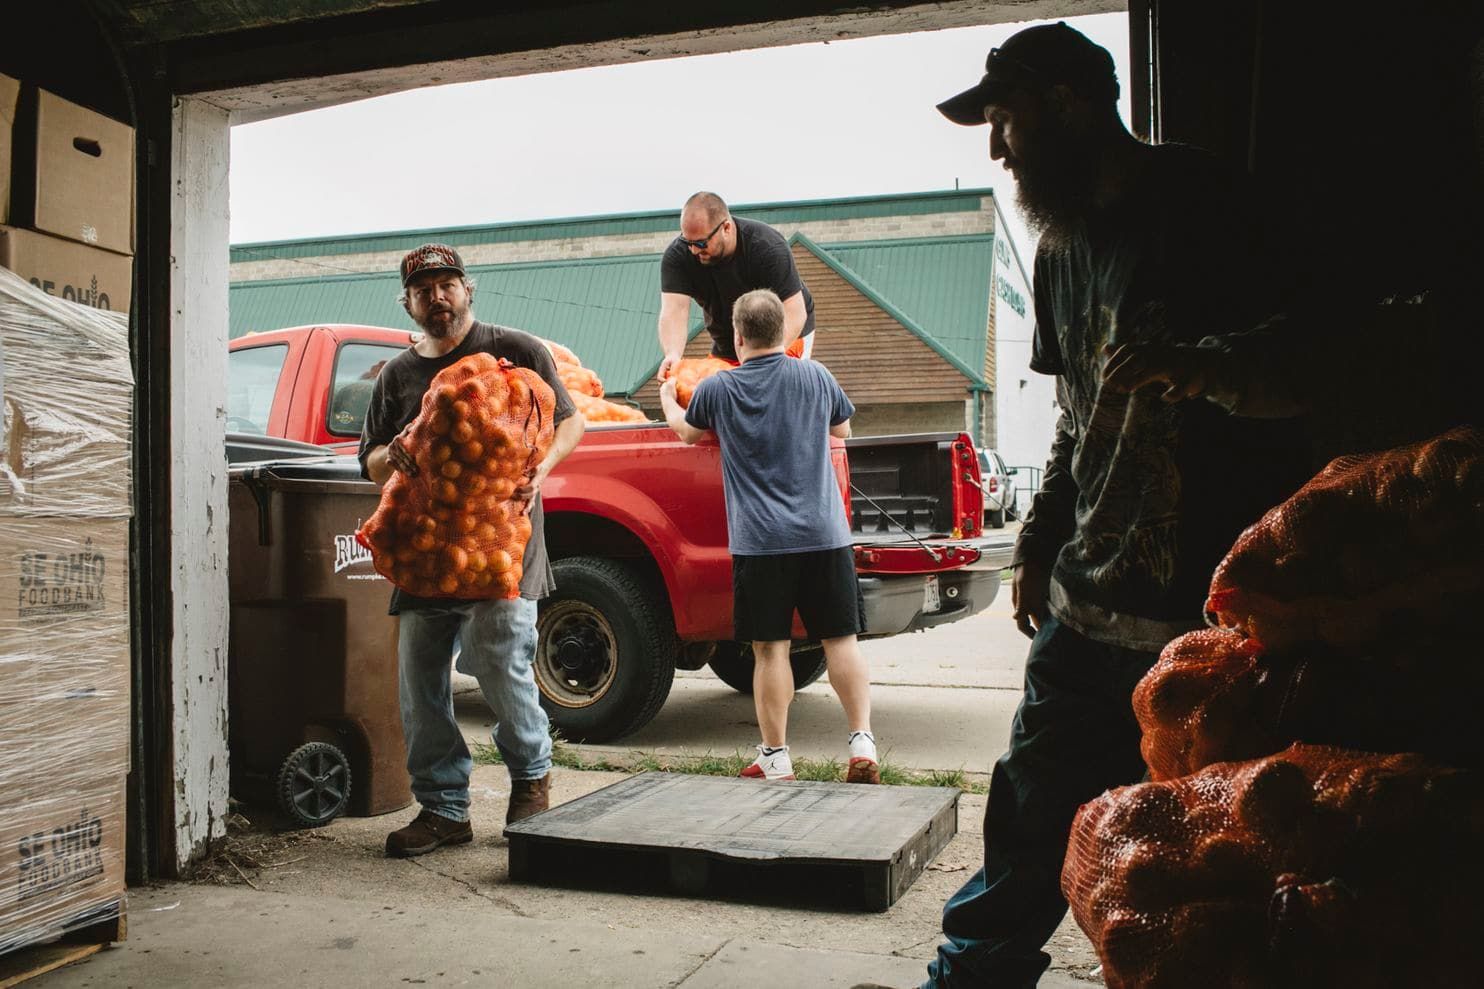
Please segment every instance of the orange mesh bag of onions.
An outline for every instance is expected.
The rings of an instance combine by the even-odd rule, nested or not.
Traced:
[[[1484,801],[1476,774],[1431,763],[1414,754],[1382,755],[1296,744],[1279,754],[1247,762],[1221,763],[1184,778],[1115,789],[1082,806],[1074,822],[1060,883],[1076,920],[1097,949],[1109,989],[1185,987],[1477,986],[1484,946],[1476,931],[1484,920],[1484,900],[1476,894],[1484,877]]]
[[[1336,459],[1290,498],[1245,530],[1214,574],[1205,610],[1219,625],[1238,629],[1268,649],[1318,641],[1344,649],[1363,648],[1374,640],[1401,637],[1437,618],[1473,610],[1484,585],[1484,434],[1471,427],[1459,427],[1433,439],[1371,455]]]
[[[1174,779],[1215,763],[1251,759],[1276,753],[1295,741],[1380,752],[1418,752],[1451,765],[1484,768],[1484,735],[1475,728],[1477,699],[1484,695],[1484,665],[1477,661],[1476,634],[1460,621],[1419,629],[1405,641],[1384,641],[1351,656],[1319,644],[1266,652],[1233,630],[1201,630],[1172,640],[1133,692],[1133,708],[1143,732],[1141,748],[1153,780]]]
[[[671,367],[670,376],[676,380],[676,399],[681,408],[688,408],[693,393],[700,381],[714,374],[730,370],[738,366],[736,362],[716,357],[684,358]]]
[[[543,340],[550,351],[557,366],[559,377],[578,411],[588,423],[643,423],[649,421],[648,417],[638,409],[609,401],[603,398],[604,390],[601,380],[593,371],[583,366],[574,352],[559,343]]]
[[[477,599],[518,597],[525,549],[532,529],[524,505],[511,500],[515,490],[546,454],[553,437],[554,392],[537,373],[486,354],[475,354],[437,373],[426,393],[418,416],[401,434],[419,469],[414,477],[396,471],[384,487],[378,508],[355,535],[371,552],[375,569],[402,590],[420,596]]]

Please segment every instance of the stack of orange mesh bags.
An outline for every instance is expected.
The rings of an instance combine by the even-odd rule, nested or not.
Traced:
[[[1484,791],[1478,776],[1484,753],[1473,713],[1484,690],[1484,663],[1471,612],[1484,587],[1484,434],[1462,427],[1428,441],[1365,457],[1339,459],[1241,535],[1214,575],[1206,608],[1215,627],[1170,642],[1133,696],[1152,782],[1110,791],[1078,811],[1061,880],[1074,915],[1097,949],[1111,987],[1222,986],[1472,986],[1484,979],[1484,945],[1475,933],[1484,922]]]
[[[604,388],[597,374],[584,366],[573,350],[552,341],[543,341],[551,352],[557,366],[558,374],[579,413],[590,424],[645,423],[649,419],[641,410],[604,399]]]

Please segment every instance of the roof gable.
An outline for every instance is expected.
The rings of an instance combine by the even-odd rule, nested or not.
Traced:
[[[981,235],[817,245],[800,233],[791,240],[803,245],[976,383],[985,384],[982,369],[987,338],[993,258],[993,235]]]

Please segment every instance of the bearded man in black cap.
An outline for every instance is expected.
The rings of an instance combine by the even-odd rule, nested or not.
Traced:
[[[1064,23],[1025,28],[990,53],[981,82],[937,107],[955,124],[989,126],[989,152],[1016,178],[1019,207],[1040,239],[1034,268],[1035,332],[1031,369],[1056,376],[1061,412],[1043,482],[1016,544],[1012,590],[1015,622],[1032,641],[1008,751],[994,767],[985,819],[985,864],[944,907],[945,940],[929,970],[929,986],[1033,987],[1051,962],[1043,947],[1068,910],[1058,884],[1071,822],[1080,805],[1112,787],[1136,783],[1145,773],[1131,691],[1172,638],[1201,626],[1211,571],[1242,529],[1299,485],[1305,464],[1290,427],[1231,418],[1206,402],[1163,402],[1159,387],[1132,392],[1100,386],[1109,350],[1130,342],[1194,342],[1209,334],[1251,327],[1275,308],[1258,287],[1267,278],[1239,184],[1209,155],[1189,148],[1143,144],[1128,132],[1116,111],[1119,88],[1110,54]]]
[[[397,470],[414,476],[419,469],[401,434],[416,418],[434,375],[472,354],[488,353],[537,372],[553,390],[555,434],[549,452],[512,496],[529,513],[531,527],[518,599],[477,600],[422,598],[394,589],[389,611],[399,617],[398,642],[399,692],[411,788],[422,809],[410,824],[387,835],[387,856],[412,857],[473,839],[469,816],[469,780],[473,762],[452,710],[450,671],[455,638],[461,645],[457,669],[475,677],[497,720],[492,736],[512,779],[507,824],[548,808],[551,749],[547,717],[540,704],[532,666],[537,640],[537,602],[554,587],[545,547],[540,491],[544,479],[579,442],[585,427],[559,378],[550,352],[538,338],[519,330],[477,322],[472,315],[473,288],[457,250],[445,244],[426,244],[406,254],[401,264],[404,309],[424,333],[411,347],[389,360],[377,378],[364,425],[359,454],[364,477],[383,485]]]

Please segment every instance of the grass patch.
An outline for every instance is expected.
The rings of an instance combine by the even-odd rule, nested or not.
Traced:
[[[588,758],[553,732],[553,765],[572,770],[634,773],[665,772],[710,776],[735,777],[752,761],[752,756],[739,750],[731,754],[673,755],[635,751],[623,757],[604,755]],[[969,779],[963,769],[916,772],[897,765],[884,756],[880,764],[881,781],[885,785],[926,786],[957,788],[966,793],[981,794],[988,792],[986,783]],[[800,781],[843,782],[846,768],[836,759],[820,760],[801,758],[793,762],[795,774]],[[497,765],[503,762],[495,745],[477,742],[470,748],[474,763],[484,765]]]

